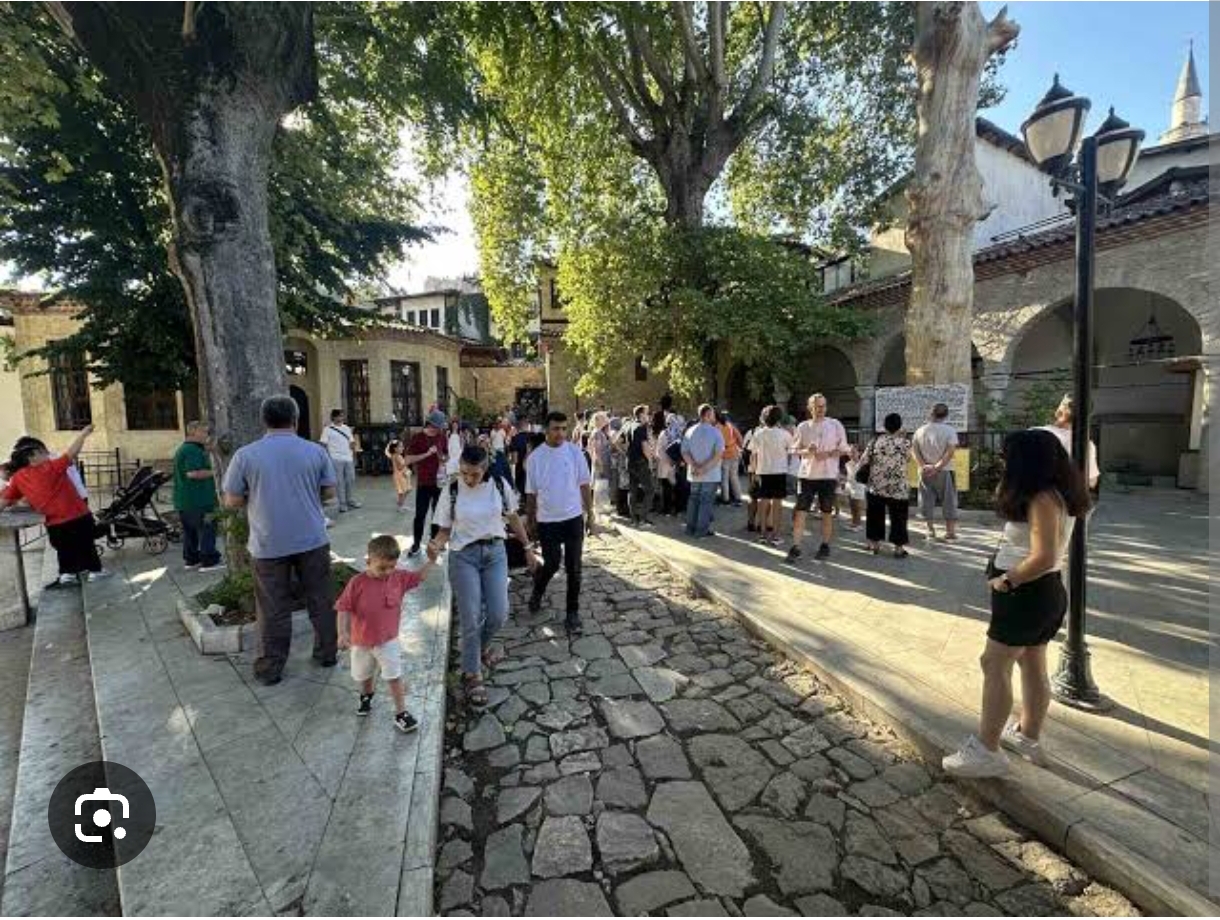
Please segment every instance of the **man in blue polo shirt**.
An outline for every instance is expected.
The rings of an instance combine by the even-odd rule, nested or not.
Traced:
[[[223,482],[225,507],[246,509],[249,526],[248,550],[251,556],[261,648],[253,667],[256,679],[267,685],[279,683],[288,656],[292,634],[292,613],[299,605],[293,589],[293,574],[299,583],[314,630],[314,658],[323,668],[336,665],[337,635],[326,519],[321,505],[335,497],[336,478],[330,458],[320,445],[297,436],[297,404],[287,395],[264,399],[261,411],[266,432],[263,438],[239,449],[233,456]]]

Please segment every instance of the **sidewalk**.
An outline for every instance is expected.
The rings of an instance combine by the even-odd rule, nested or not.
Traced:
[[[1217,912],[1207,901],[1209,808],[1206,796],[1208,715],[1207,522],[1193,494],[1150,493],[1106,496],[1093,521],[1089,633],[1096,681],[1117,705],[1107,715],[1090,715],[1053,705],[1045,737],[1054,762],[1049,771],[1018,764],[1010,780],[980,785],[979,790],[1086,868],[1156,912]],[[977,661],[983,645],[988,614],[983,568],[997,529],[983,522],[966,522],[958,544],[928,544],[918,536],[907,561],[868,555],[861,534],[841,530],[828,563],[812,562],[817,521],[810,522],[806,557],[796,569],[783,564],[783,551],[758,546],[744,530],[744,510],[717,511],[719,536],[705,541],[688,541],[674,521],[650,530],[621,529],[626,537],[736,611],[755,630],[817,670],[864,708],[903,731],[932,757],[953,748],[976,724],[981,687]]]
[[[311,632],[307,618],[299,614],[285,680],[272,688],[253,683],[248,652],[231,658],[199,655],[178,619],[177,598],[194,595],[216,577],[184,571],[175,545],[163,556],[148,556],[137,546],[105,558],[117,577],[85,588],[90,654],[104,757],[134,769],[149,785],[156,800],[158,829],[146,851],[118,871],[123,910],[126,915],[225,915],[287,913],[331,915],[417,915],[431,911],[432,871],[444,712],[444,683],[449,627],[448,587],[443,572],[434,572],[420,591],[408,596],[401,632],[410,705],[422,725],[418,733],[405,737],[392,726],[387,693],[379,691],[373,718],[355,717],[356,691],[343,654],[338,668],[322,669],[311,660]],[[376,481],[361,483],[366,509],[340,516],[331,536],[334,553],[362,567],[366,542],[373,533],[399,534],[411,519],[394,511],[392,490]]]

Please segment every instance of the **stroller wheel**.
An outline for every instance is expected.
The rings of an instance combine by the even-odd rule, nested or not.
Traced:
[[[169,540],[165,534],[156,534],[148,536],[145,540],[145,548],[148,553],[152,555],[158,555],[164,553],[168,547]]]
[[[106,546],[113,550],[118,550],[122,548],[125,542],[124,538],[111,535],[106,536]]]

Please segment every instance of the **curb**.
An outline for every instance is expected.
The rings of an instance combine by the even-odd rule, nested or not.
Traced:
[[[1113,887],[1150,915],[1220,916],[1220,906],[1178,880],[1166,877],[1165,871],[1108,834],[1083,820],[1067,818],[1052,802],[1012,783],[994,781],[956,780],[965,787],[1032,831],[1043,841],[1083,867],[1091,876]],[[636,539],[629,529],[615,527],[615,532],[655,559],[693,591],[727,608],[749,631],[808,668],[849,702],[853,709],[893,729],[904,741],[910,742],[939,773],[939,760],[951,751],[930,725],[911,713],[897,713],[853,681],[846,679],[803,649],[797,647],[735,601],[682,569],[677,562]]]

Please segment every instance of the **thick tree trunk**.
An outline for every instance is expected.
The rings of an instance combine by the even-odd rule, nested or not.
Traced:
[[[50,3],[52,13],[147,125],[163,168],[173,216],[170,262],[183,283],[193,320],[202,399],[223,456],[260,434],[259,403],[268,395],[284,392],[282,337],[276,303],[276,270],[268,226],[267,187],[272,141],[281,117],[316,91],[311,10],[309,3],[142,4]]]
[[[914,176],[905,193],[910,207],[905,239],[912,258],[911,300],[905,320],[907,384],[958,383],[971,384],[971,337],[974,277],[972,260],[974,224],[989,214],[975,158],[975,124],[980,77],[990,55],[1010,44],[1019,30],[1002,9],[990,24],[984,20],[976,2],[930,2],[918,4],[914,58],[920,88],[917,105],[918,129]]]

